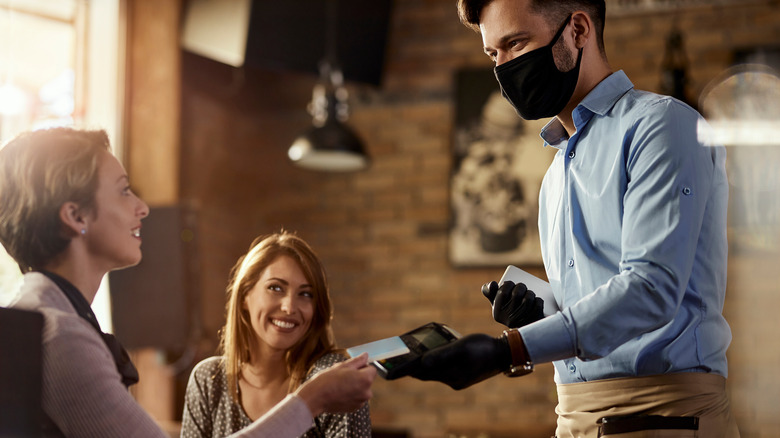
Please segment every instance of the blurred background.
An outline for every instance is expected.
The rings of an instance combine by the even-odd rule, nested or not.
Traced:
[[[224,317],[225,291],[230,268],[257,235],[286,229],[295,231],[315,248],[327,268],[335,310],[333,325],[339,346],[344,347],[396,335],[430,321],[447,323],[462,333],[501,333],[479,288],[483,283],[499,278],[510,262],[544,278],[535,235],[535,199],[540,168],[551,158],[535,152],[537,128],[487,104],[496,84],[479,35],[459,24],[454,0],[285,0],[0,0],[0,141],[4,143],[22,130],[65,124],[107,130],[137,192],[153,210],[144,224],[144,260],[138,267],[110,274],[93,306],[102,321],[131,351],[142,378],[132,391],[141,404],[176,437],[188,375],[195,362],[214,354]],[[637,88],[674,95],[705,113],[717,141],[727,145],[730,186],[728,287],[725,314],[733,331],[728,386],[742,437],[779,437],[780,355],[777,310],[780,306],[780,197],[780,127],[780,3],[776,0],[607,0],[606,50],[613,70],[624,70]],[[371,413],[376,436],[437,437],[548,437],[554,432],[556,395],[551,364],[521,379],[498,377],[462,391],[410,379],[375,382]],[[480,178],[466,165],[478,153],[510,161],[513,214],[523,222],[492,219],[492,227],[480,227],[473,202]],[[2,253],[0,306],[12,295],[19,275],[14,262]],[[325,116],[337,121],[334,132],[349,149],[335,151],[320,129]],[[504,146],[516,135],[523,149]],[[320,146],[331,153],[310,155]],[[506,150],[524,150],[507,158]]]

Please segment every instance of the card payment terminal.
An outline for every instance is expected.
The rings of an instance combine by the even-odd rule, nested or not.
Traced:
[[[444,324],[431,322],[398,336],[347,349],[348,353],[353,357],[365,351],[369,351],[370,358],[377,357],[372,363],[377,369],[380,376],[388,380],[396,379],[410,374],[418,364],[423,353],[429,350],[446,344],[460,338],[461,334]],[[399,339],[407,348],[395,349],[395,353],[388,354],[376,351],[367,347],[373,344],[374,346],[399,344]]]

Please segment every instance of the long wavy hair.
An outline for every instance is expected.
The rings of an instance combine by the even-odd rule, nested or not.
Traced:
[[[316,254],[306,242],[293,233],[283,230],[281,232],[258,237],[253,241],[248,252],[240,258],[232,269],[229,284],[227,288],[226,323],[221,332],[220,348],[225,367],[231,395],[238,402],[237,382],[240,376],[241,364],[251,362],[250,345],[257,343],[257,335],[253,330],[248,312],[244,308],[243,303],[248,293],[252,290],[267,267],[281,256],[289,256],[299,264],[308,282],[312,287],[314,310],[310,326],[300,341],[286,352],[285,358],[287,369],[291,377],[288,391],[292,392],[302,383],[315,361],[327,353],[336,350],[331,326],[332,308],[325,269]]]

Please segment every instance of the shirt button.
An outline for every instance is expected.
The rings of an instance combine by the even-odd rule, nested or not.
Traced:
[[[575,266],[574,265],[574,260],[572,259],[571,258],[568,262],[568,266],[571,267]]]
[[[687,196],[688,195],[690,195],[692,191],[691,190],[689,187],[685,187],[684,189],[683,187],[682,193]]]
[[[568,369],[570,373],[574,373],[576,371],[576,367],[573,363],[569,365]]]
[[[575,157],[575,151],[573,150],[569,152],[568,156],[571,160],[572,159]]]

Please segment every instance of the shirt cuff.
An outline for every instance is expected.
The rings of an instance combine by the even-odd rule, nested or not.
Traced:
[[[563,312],[558,312],[543,319],[520,328],[519,330],[532,362],[536,364],[545,363],[572,357],[576,355],[574,343],[567,326]]]

